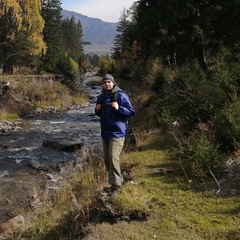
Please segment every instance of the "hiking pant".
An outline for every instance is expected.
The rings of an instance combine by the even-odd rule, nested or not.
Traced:
[[[106,168],[108,172],[108,183],[113,186],[122,186],[123,182],[123,178],[121,173],[120,164],[120,156],[124,143],[124,139],[126,138],[114,138],[110,139],[102,139],[103,145],[103,151],[104,161]]]

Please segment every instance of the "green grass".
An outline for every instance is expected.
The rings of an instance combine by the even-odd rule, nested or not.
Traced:
[[[235,240],[240,239],[239,225],[240,221],[240,196],[219,196],[212,191],[197,192],[193,189],[183,189],[179,184],[179,178],[181,178],[177,169],[171,169],[171,171],[163,173],[163,170],[175,165],[174,160],[169,157],[166,151],[156,150],[146,150],[141,152],[133,152],[128,155],[131,161],[137,162],[139,165],[134,171],[134,180],[130,187],[128,183],[127,188],[140,190],[142,196],[138,200],[143,203],[142,197],[148,200],[148,211],[149,215],[146,221],[142,222],[136,221],[132,221],[129,225],[124,222],[119,222],[113,226],[107,223],[97,226],[95,229],[102,239],[121,239],[121,234],[124,234],[124,239],[173,239],[171,240],[180,239],[184,240],[191,239],[209,239],[213,240],[226,239],[230,239]],[[122,198],[123,191],[119,193],[119,198]],[[132,208],[136,207],[133,204]]]
[[[0,109],[0,120],[14,121],[15,120],[19,118],[18,114],[17,113],[13,113],[4,109]]]

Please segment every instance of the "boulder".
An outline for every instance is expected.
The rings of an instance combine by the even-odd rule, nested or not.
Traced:
[[[72,140],[72,141],[57,139],[50,140],[52,139],[48,140],[44,140],[42,144],[43,147],[50,148],[62,151],[69,152],[75,152],[77,150],[81,149],[83,146],[83,142],[81,142],[78,140]]]

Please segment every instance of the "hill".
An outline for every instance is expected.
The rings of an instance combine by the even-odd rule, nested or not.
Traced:
[[[91,42],[91,45],[86,46],[85,49],[86,52],[103,53],[103,54],[110,53],[113,45],[113,41],[115,37],[116,33],[116,30],[118,23],[105,22],[100,19],[96,18],[92,18],[81,14],[76,12],[66,10],[62,10],[63,19],[70,18],[71,18],[73,15],[76,20],[81,22],[83,29],[83,40],[86,41]]]

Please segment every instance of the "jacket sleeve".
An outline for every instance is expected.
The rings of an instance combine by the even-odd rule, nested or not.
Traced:
[[[135,111],[132,105],[128,96],[123,92],[120,93],[122,94],[119,94],[118,102],[119,106],[118,110],[116,110],[120,115],[125,117],[126,118],[130,118],[134,116],[135,112]]]

